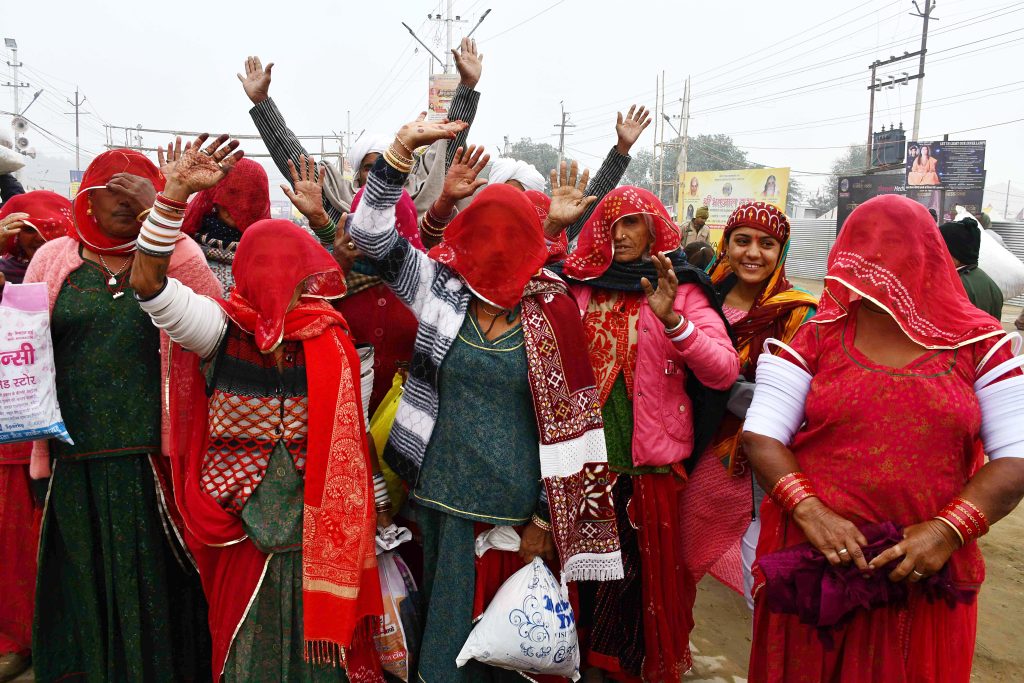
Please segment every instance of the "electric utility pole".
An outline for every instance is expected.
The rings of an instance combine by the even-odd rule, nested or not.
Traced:
[[[936,4],[936,0],[924,0],[925,8],[923,13],[915,0],[913,4],[918,11],[910,15],[923,18],[921,47],[919,53],[919,69],[912,136],[912,141],[918,141],[919,129],[925,70],[925,62],[926,58],[928,29],[931,13]]]
[[[76,162],[76,170],[81,170],[80,157],[80,137],[79,114],[80,106],[85,103],[86,99],[84,96],[79,99],[79,91],[76,86],[75,97],[74,101],[65,100],[74,107],[75,111],[73,113],[75,117],[75,140]]]
[[[561,123],[553,126],[560,129],[559,138],[559,144],[558,148],[559,154],[559,167],[564,157],[564,142],[566,134],[565,129],[575,127],[575,124],[568,123],[570,114],[564,110],[564,102],[560,102],[561,112]]]
[[[465,20],[461,20],[461,15],[453,15],[453,10],[454,0],[446,0],[446,13],[442,18],[442,14],[428,14],[428,19],[434,22],[442,22],[445,24],[446,38],[446,46],[445,59],[443,65],[444,73],[450,73],[453,67],[452,58],[454,24],[461,23],[469,23]]]
[[[690,86],[690,77],[688,76],[685,83],[681,117],[681,146],[679,155],[677,159],[677,181],[679,184],[679,194],[681,195],[683,185],[688,168],[688,127],[691,89]]]

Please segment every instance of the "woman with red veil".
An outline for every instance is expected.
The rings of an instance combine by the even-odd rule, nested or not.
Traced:
[[[138,237],[138,260],[131,279],[142,309],[176,342],[170,377],[171,462],[175,497],[210,606],[214,680],[231,681],[384,681],[370,630],[383,611],[374,550],[375,525],[389,516],[374,493],[374,473],[366,438],[361,362],[343,316],[327,302],[344,294],[346,281],[339,267],[313,236],[285,220],[257,220],[242,234],[232,264],[235,286],[227,300],[202,297],[166,274],[168,246],[177,239],[189,194],[215,185],[241,156],[225,135],[204,147],[205,134],[182,150],[180,141],[167,149],[167,181]]]
[[[849,216],[830,255],[824,295],[817,315],[796,334],[790,350],[760,356],[757,389],[747,414],[742,443],[762,487],[770,493],[761,507],[762,525],[754,571],[755,618],[749,680],[759,683],[849,682],[860,681],[966,683],[970,678],[977,623],[977,594],[986,573],[977,539],[1016,506],[1024,493],[1024,445],[1017,417],[1024,406],[1024,380],[999,322],[970,305],[935,223],[922,205],[891,194],[865,202]]]

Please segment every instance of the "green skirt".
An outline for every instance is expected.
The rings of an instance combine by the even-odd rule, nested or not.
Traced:
[[[179,546],[174,549],[159,505],[156,482],[148,456],[138,454],[86,460],[57,460],[54,470],[41,532],[33,646],[35,681],[143,682],[156,681],[210,681],[210,646],[205,605],[198,577]]]
[[[455,660],[473,629],[473,613],[476,579],[474,521],[423,507],[416,506],[416,519],[422,533],[424,556],[424,581],[423,590],[426,618],[420,654],[418,680],[427,683],[509,683],[525,680],[517,672],[490,666],[471,660],[461,668],[456,667]]]
[[[344,667],[312,664],[304,659],[302,580],[302,505],[304,481],[286,447],[279,442],[272,451],[264,477],[243,508],[242,521],[247,534],[262,552],[272,553],[256,594],[232,642],[224,668],[223,683],[276,683],[282,681],[301,683],[331,683],[348,681]]]

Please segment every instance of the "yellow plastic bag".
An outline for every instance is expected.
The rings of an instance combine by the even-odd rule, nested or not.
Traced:
[[[370,420],[369,431],[375,445],[380,468],[387,484],[394,511],[399,511],[406,501],[407,495],[405,487],[398,475],[388,466],[383,457],[384,448],[387,443],[400,400],[404,392],[404,375],[399,372],[394,375],[392,386],[380,403]]]

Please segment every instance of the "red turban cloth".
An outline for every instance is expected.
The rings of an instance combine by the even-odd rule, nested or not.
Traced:
[[[164,188],[165,179],[155,164],[138,151],[127,149],[116,149],[102,153],[93,160],[84,173],[80,189],[73,202],[74,231],[68,232],[71,237],[81,242],[97,253],[110,253],[125,254],[135,250],[135,241],[121,242],[105,234],[100,228],[95,218],[91,213],[88,200],[89,191],[104,188],[113,176],[119,173],[126,173],[144,178],[150,181],[158,192]]]
[[[190,201],[184,217],[182,231],[189,235],[194,235],[201,225],[203,218],[212,211],[215,205],[224,208],[233,220],[238,231],[243,232],[256,221],[270,218],[269,176],[260,164],[252,160],[243,158],[236,163],[219,183],[213,187],[200,192]]]
[[[232,265],[236,286],[224,307],[233,320],[254,334],[258,349],[266,353],[277,347],[284,337],[289,304],[297,287],[303,285],[302,297],[330,299],[341,297],[346,291],[345,280],[339,265],[314,237],[291,222],[283,219],[265,219],[252,224],[239,242]]]
[[[896,195],[886,195],[873,198],[857,207],[847,219],[828,258],[828,268],[818,313],[811,323],[831,322],[846,316],[853,300],[858,297],[868,299],[891,315],[910,339],[927,349],[953,349],[1004,333],[999,322],[970,303],[935,221],[924,206],[908,198]]]
[[[12,197],[0,210],[0,220],[14,213],[25,213],[29,216],[23,221],[30,227],[36,230],[43,239],[47,241],[69,233],[73,229],[72,212],[72,203],[66,198],[49,190],[38,190]],[[0,255],[11,253],[17,242],[17,234],[8,237],[5,243],[0,243]]]
[[[651,248],[651,254],[670,252],[678,249],[680,242],[679,230],[672,221],[664,206],[653,193],[641,188],[630,186],[624,186],[612,190],[598,205],[580,233],[575,251],[565,260],[564,273],[574,279],[583,281],[601,277],[612,263],[614,247],[613,225],[621,218],[628,215],[646,215],[651,217],[654,230],[654,239]]]

